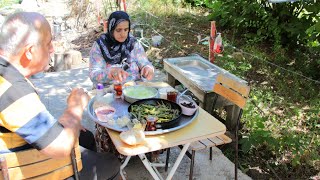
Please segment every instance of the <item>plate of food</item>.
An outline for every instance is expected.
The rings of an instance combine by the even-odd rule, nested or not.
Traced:
[[[101,125],[110,129],[121,132],[124,131],[128,130],[127,125],[130,120],[131,120],[127,111],[127,109],[128,105],[124,103],[120,103],[117,101],[124,101],[120,99],[112,99],[112,102],[108,99],[104,98],[100,98],[94,97],[89,101],[88,106],[88,114],[92,120]]]
[[[128,111],[131,115],[132,116],[140,121],[141,121],[145,120],[148,116],[152,116],[157,117],[156,126],[158,128],[164,129],[172,127],[178,122],[182,112],[181,107],[177,104],[171,101],[165,100],[166,99],[153,98],[149,98],[151,99],[147,99],[139,100],[133,103],[128,107]]]
[[[127,130],[127,126],[131,121],[130,117],[128,115],[118,116],[115,115],[116,110],[113,107],[105,108],[105,106],[104,106],[95,110],[95,115],[97,120],[101,123],[105,124],[109,128],[121,131]]]

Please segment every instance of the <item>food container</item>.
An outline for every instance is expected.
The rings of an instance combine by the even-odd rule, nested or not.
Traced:
[[[157,122],[156,123],[156,128],[159,129],[165,129],[173,127],[178,123],[179,123],[181,114],[181,108],[177,103],[163,99],[156,98],[152,98],[150,99],[145,99],[137,101],[131,104],[128,108],[128,112],[134,114],[134,113],[137,114],[134,109],[133,107],[137,105],[148,105],[155,106],[164,105],[168,107],[170,107],[168,111],[170,111],[169,115],[170,114],[174,114],[176,111],[176,117],[174,117],[168,121],[164,122],[159,122],[161,121],[161,117],[157,115],[162,113],[158,112],[153,112],[152,115],[158,118]],[[155,108],[154,111],[157,111]]]
[[[103,106],[109,106],[110,102],[111,104],[113,100],[114,102],[114,97],[113,93],[108,93],[106,94],[102,97],[95,97],[95,100],[93,104],[93,109],[95,109],[95,110],[100,107]],[[88,95],[91,96],[95,96],[93,95]]]
[[[177,98],[179,99],[177,100],[178,104],[181,108],[182,110],[182,114],[189,116],[193,115],[198,108],[198,106],[194,100],[189,96],[185,95],[183,95]]]
[[[159,94],[159,98],[163,99],[167,99],[167,91],[172,90],[176,90],[174,88],[170,87],[162,87],[158,89]]]
[[[138,85],[134,85],[136,86],[131,86],[124,88],[123,92],[124,98],[124,100],[130,103],[133,103],[139,100],[146,99],[154,98],[158,96],[158,91],[156,88],[144,86]]]
[[[116,109],[110,106],[102,106],[100,107],[99,107],[95,109],[95,113],[99,121],[104,122],[108,122],[108,120],[113,119],[113,117],[116,111]]]

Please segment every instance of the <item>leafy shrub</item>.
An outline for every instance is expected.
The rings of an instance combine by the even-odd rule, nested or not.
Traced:
[[[13,4],[17,4],[21,2],[23,0],[1,0],[0,3],[0,8],[1,8],[12,5]]]
[[[320,45],[318,40],[320,33],[320,15],[319,11],[320,7],[320,3],[316,1],[300,1],[274,4],[270,3],[266,0],[257,1],[255,0],[244,1],[222,0],[211,1],[207,0],[187,0],[195,5],[204,6],[204,5],[212,10],[211,18],[217,20],[220,26],[227,28],[233,28],[240,35],[246,35],[247,38],[257,41],[270,40],[277,46],[291,46],[306,45],[312,47],[316,47]]]
[[[242,138],[240,141],[242,158],[241,163],[241,167],[250,166],[254,166],[252,160],[247,157],[257,157],[260,166],[266,165],[277,169],[277,172],[282,172],[281,178],[297,177],[301,179],[308,178],[308,176],[319,170],[318,166],[320,157],[320,130],[320,99],[319,86],[298,76],[283,72],[277,68],[271,67],[256,56],[242,55],[241,58],[237,57],[241,52],[234,53],[227,45],[224,52],[231,55],[219,57],[216,60],[217,65],[226,69],[236,75],[245,79],[249,79],[251,89],[250,98],[244,110],[243,116],[241,120],[244,125],[241,131]],[[308,170],[309,172],[302,175],[294,171],[299,169],[302,171]],[[267,55],[256,52],[254,54],[264,57]],[[245,77],[254,77],[253,79]]]
[[[266,51],[273,57],[273,61],[280,65],[285,66],[299,73],[314,79],[320,79],[320,51],[320,1],[299,1],[273,4],[265,0],[258,1],[256,0],[243,1],[223,0],[186,0],[196,6],[205,6],[211,10],[210,18],[217,21],[218,27],[228,30],[232,30],[234,38],[235,36],[237,41],[232,43],[238,46],[259,43],[267,47]]]

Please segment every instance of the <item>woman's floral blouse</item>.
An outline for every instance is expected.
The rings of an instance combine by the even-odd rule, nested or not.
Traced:
[[[109,79],[108,75],[108,71],[109,73],[111,67],[120,66],[121,68],[121,64],[111,64],[105,61],[102,55],[101,51],[97,42],[94,42],[93,46],[90,52],[89,75],[90,78],[94,85],[94,88],[97,83],[110,84],[111,84],[112,79]],[[141,79],[140,74],[141,69],[146,66],[153,68],[152,64],[148,61],[147,56],[141,44],[137,42],[134,46],[134,49],[131,51],[130,56],[125,62],[129,65],[128,69],[126,70],[129,74],[129,77],[126,79],[135,80],[139,80]]]

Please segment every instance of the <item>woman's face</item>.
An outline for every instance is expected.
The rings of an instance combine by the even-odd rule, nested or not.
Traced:
[[[127,39],[129,31],[129,23],[128,21],[124,21],[120,23],[116,26],[116,27],[114,31],[113,35],[115,39],[116,40],[121,43],[125,41]]]

